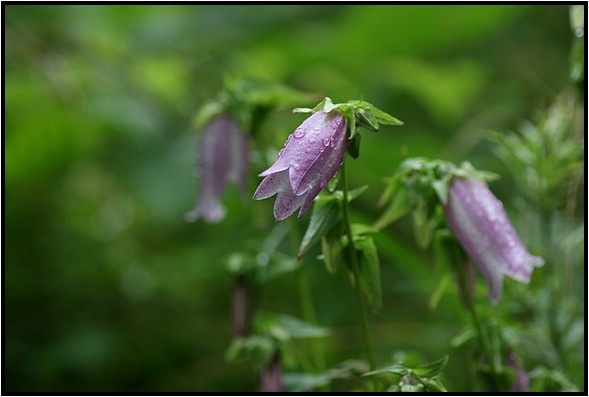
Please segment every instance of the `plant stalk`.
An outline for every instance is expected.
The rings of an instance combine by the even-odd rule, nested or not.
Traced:
[[[350,259],[350,264],[354,279],[354,289],[360,313],[365,353],[368,361],[369,365],[371,371],[375,370],[376,366],[372,348],[372,345],[368,329],[368,323],[366,309],[363,301],[359,283],[359,266],[357,254],[354,243],[349,214],[349,204],[348,185],[345,160],[340,168],[343,194],[343,220],[345,231],[348,241],[348,247]]]

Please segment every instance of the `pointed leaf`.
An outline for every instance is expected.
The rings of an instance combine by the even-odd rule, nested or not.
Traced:
[[[447,364],[449,357],[447,355],[442,358],[433,362],[418,367],[412,370],[414,373],[420,377],[428,378],[432,378],[439,375]]]
[[[309,225],[302,240],[297,257],[299,259],[314,245],[322,239],[341,219],[340,201],[336,195],[330,195],[332,196],[322,197],[315,203]]]
[[[294,317],[286,315],[278,315],[277,319],[281,326],[289,333],[290,337],[294,339],[299,338],[309,338],[324,337],[329,335],[329,329],[308,323]]]
[[[362,376],[370,376],[385,373],[391,373],[402,376],[408,373],[409,370],[407,369],[403,363],[404,362],[398,362],[393,364],[367,373]]]
[[[359,239],[364,239],[365,235],[375,234],[379,232],[379,230],[372,226],[364,224],[352,224],[351,227],[352,231],[352,235],[353,235],[356,242]]]
[[[376,222],[374,227],[378,229],[382,229],[387,226],[394,222],[408,212],[409,212],[412,206],[412,202],[410,200],[409,195],[405,187],[400,187],[395,196],[391,204],[388,208]]]

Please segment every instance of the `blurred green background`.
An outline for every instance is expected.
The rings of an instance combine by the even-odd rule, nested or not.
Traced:
[[[368,184],[370,189],[353,204],[353,217],[371,222],[380,214],[375,204],[383,188],[383,177],[392,175],[404,156],[431,156],[458,162],[467,158],[476,167],[505,175],[491,187],[510,209],[514,183],[503,164],[489,151],[488,131],[509,129],[547,107],[569,82],[571,31],[567,6],[265,6],[36,6],[6,5],[5,10],[5,170],[4,365],[3,388],[4,392],[77,391],[241,391],[257,389],[257,375],[251,365],[226,363],[223,355],[231,340],[230,307],[233,281],[223,262],[230,253],[242,250],[247,239],[262,240],[273,225],[252,225],[252,213],[271,212],[272,200],[245,203],[233,187],[224,198],[229,215],[221,224],[184,223],[184,214],[194,206],[196,189],[193,174],[198,133],[190,125],[196,109],[220,89],[227,74],[280,83],[340,102],[361,97],[406,122],[402,128],[383,127],[378,134],[364,133],[360,158],[349,167],[352,187]],[[403,220],[377,237],[383,275],[384,311],[371,324],[378,362],[387,362],[397,350],[416,350],[429,361],[449,352],[449,344],[466,320],[455,293],[443,298],[436,311],[427,309],[432,287],[432,256],[415,248],[410,220]],[[318,322],[334,332],[325,340],[328,366],[362,354],[354,298],[345,275],[329,275],[313,251],[304,261],[312,280]],[[259,293],[258,308],[301,317],[297,283],[290,277],[281,277]],[[262,126],[278,147],[304,117],[281,108]],[[473,381],[463,374],[467,353],[452,354],[446,374],[448,389],[469,391]],[[254,168],[250,185],[252,194],[259,179]]]

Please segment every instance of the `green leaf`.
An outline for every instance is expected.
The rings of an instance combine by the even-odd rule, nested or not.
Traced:
[[[402,376],[408,373],[408,370],[403,363],[404,362],[398,362],[391,365],[364,374],[364,376],[370,376],[385,373],[391,373]]]
[[[408,192],[406,188],[402,187],[397,191],[391,204],[388,208],[375,223],[374,227],[378,229],[382,229],[394,222],[408,212],[409,212],[412,206]]]
[[[328,196],[320,197],[315,204],[309,224],[302,241],[297,256],[299,259],[308,252],[308,250],[318,242],[341,220],[341,202],[336,195],[332,195]]]
[[[374,116],[378,122],[378,123],[391,125],[402,126],[404,123],[400,120],[385,112],[384,112],[377,108],[371,105],[371,111]]]
[[[452,279],[452,275],[449,273],[445,273],[439,280],[435,289],[431,296],[431,297],[428,303],[429,310],[435,310],[445,292],[451,284]]]
[[[324,337],[329,335],[329,329],[308,323],[294,317],[285,315],[278,315],[277,319],[279,323],[289,334],[291,339],[306,338],[311,338]]]
[[[323,102],[323,108],[322,110],[327,113],[328,113],[337,108],[338,106],[339,105],[334,105],[331,99],[332,98],[326,97]]]
[[[446,392],[448,391],[439,379],[439,378],[435,377],[437,378],[427,379],[421,379],[421,381],[424,385],[426,387],[426,391],[437,392]]]
[[[365,185],[349,191],[348,194],[348,199],[350,202],[358,197],[362,194],[368,189],[368,185]]]
[[[448,201],[448,196],[449,184],[451,177],[450,175],[446,175],[440,180],[434,180],[432,183],[432,187],[436,193],[442,204],[442,205],[446,205]]]
[[[439,375],[447,364],[449,357],[447,355],[442,358],[433,362],[423,365],[413,369],[413,372],[420,377],[428,378],[432,378]]]
[[[313,109],[309,108],[295,108],[291,111],[294,113],[313,113]]]
[[[195,116],[192,123],[195,128],[202,128],[206,124],[213,118],[218,115],[224,112],[226,108],[226,104],[221,101],[217,100],[210,100],[205,103],[199,110]]]
[[[379,230],[372,226],[364,224],[352,224],[351,226],[352,234],[354,237],[355,241],[359,239],[363,239],[365,235],[374,234],[378,233],[380,231]]]
[[[347,148],[347,152],[352,158],[357,159],[359,156],[360,147],[361,139],[361,134],[355,134],[353,137],[348,140]]]
[[[372,113],[372,112],[362,109],[358,109],[355,113],[359,126],[369,129],[373,131],[378,131],[378,126],[379,128],[378,122]]]
[[[256,365],[263,366],[268,363],[275,350],[275,346],[272,340],[264,336],[253,335],[245,338],[237,338],[233,339],[225,354],[225,359],[230,362],[236,362],[251,358]]]
[[[355,241],[355,246],[358,254],[359,266],[359,285],[362,292],[368,305],[373,311],[379,311],[382,307],[382,292],[380,266],[376,245],[371,237],[366,238]]]
[[[321,241],[322,243],[322,247],[323,259],[327,269],[331,273],[336,273],[338,268],[342,261],[342,248],[340,236],[341,236],[341,230],[337,230],[337,232],[335,232],[336,229],[340,229],[342,228],[335,227],[328,235],[323,237]]]

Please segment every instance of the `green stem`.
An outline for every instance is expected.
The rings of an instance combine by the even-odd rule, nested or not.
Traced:
[[[359,267],[357,254],[354,243],[350,220],[349,211],[348,185],[345,160],[340,169],[341,175],[343,194],[343,220],[345,231],[348,241],[348,247],[350,259],[350,263],[354,278],[354,289],[360,313],[365,352],[369,365],[371,371],[376,369],[375,360],[373,354],[372,346],[368,329],[368,323],[366,310],[363,301],[359,283]]]
[[[493,386],[495,390],[493,391],[500,391],[499,388],[498,373],[499,375],[499,364],[497,361],[496,356],[493,352],[490,345],[489,341],[476,310],[474,303],[473,301],[469,302],[469,310],[474,324],[483,350],[483,355],[487,357],[491,370],[491,377]]]
[[[307,323],[316,324],[316,313],[314,308],[311,284],[307,269],[303,259],[301,259],[302,262],[299,271],[299,294],[302,308],[303,318]],[[325,354],[321,340],[314,338],[311,343],[313,354],[314,367],[319,374],[326,370],[326,363]],[[301,238],[297,224],[295,220],[291,218],[289,222],[290,232],[290,242],[293,255],[296,256],[298,252],[298,248]]]

